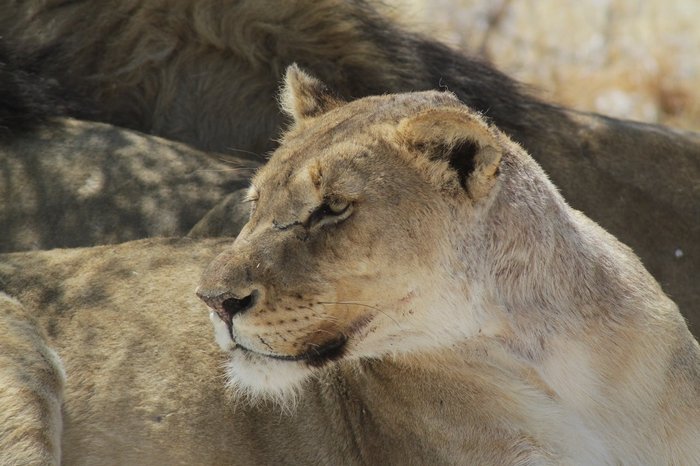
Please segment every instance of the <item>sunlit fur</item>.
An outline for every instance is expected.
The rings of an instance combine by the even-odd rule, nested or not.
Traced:
[[[61,406],[66,376],[61,360],[54,350],[46,344],[44,332],[38,329],[34,317],[16,300],[0,291],[0,332],[3,341],[0,353],[0,445],[0,464],[7,465],[34,464],[57,465],[61,454],[61,436],[63,425]]]
[[[677,309],[629,249],[565,202],[539,166],[517,145],[448,93],[431,92],[366,98],[347,104],[332,96],[321,82],[292,66],[281,96],[282,106],[295,120],[268,164],[253,178],[255,211],[230,250],[221,254],[204,273],[199,293],[209,297],[224,290],[238,297],[259,293],[254,307],[233,317],[231,335],[238,347],[230,346],[231,361],[228,372],[232,384],[254,396],[282,399],[325,364],[271,359],[302,356],[336,338],[347,338],[341,361],[390,358],[421,366],[427,362],[469,374],[471,362],[460,359],[460,348],[487,343],[494,367],[515,365],[556,402],[532,402],[529,424],[533,430],[541,415],[560,425],[556,431],[535,434],[561,457],[578,464],[698,462],[700,453],[696,440],[700,434],[698,384],[699,350]],[[348,218],[319,228],[309,219],[327,199],[353,208]],[[521,397],[514,383],[508,396]]]
[[[41,464],[456,464],[505,465],[698,464],[700,351],[675,307],[629,249],[567,205],[530,156],[447,92],[375,96],[345,104],[326,95],[300,100],[303,118],[295,120],[278,151],[255,178],[252,217],[232,246],[230,240],[152,239],[110,246],[10,254],[0,257],[0,287],[15,298],[0,302],[0,431],[21,435],[22,443],[0,434],[0,463]],[[197,292],[227,318],[215,299],[229,292],[240,298],[254,289],[259,293],[252,306],[212,332],[206,306],[192,293],[197,276],[203,276]],[[313,97],[314,79],[292,68],[286,86]],[[351,201],[352,214],[337,222],[328,214],[316,215],[325,197],[334,207]],[[226,378],[238,378],[236,390],[226,389]],[[51,347],[65,365],[65,380]],[[314,358],[313,349],[333,350]],[[12,415],[19,405],[28,416]],[[285,362],[291,370],[276,377]]]

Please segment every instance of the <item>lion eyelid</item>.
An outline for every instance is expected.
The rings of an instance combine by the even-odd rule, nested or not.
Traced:
[[[309,216],[304,223],[307,228],[311,228],[318,225],[333,224],[339,223],[348,218],[352,212],[352,207],[353,203],[349,201],[341,201],[344,206],[341,210],[337,211],[333,210],[329,204],[330,201],[327,199],[311,211]]]

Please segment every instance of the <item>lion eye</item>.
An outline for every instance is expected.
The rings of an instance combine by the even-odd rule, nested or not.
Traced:
[[[307,220],[307,224],[309,228],[317,225],[334,224],[338,223],[350,216],[352,209],[352,205],[350,202],[336,199],[328,199],[312,212]]]
[[[328,200],[320,207],[324,207],[324,211],[331,215],[340,215],[346,211],[349,207],[350,203],[346,201],[332,200]]]

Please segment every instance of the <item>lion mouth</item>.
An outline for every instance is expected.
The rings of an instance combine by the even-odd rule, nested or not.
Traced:
[[[332,361],[338,360],[344,355],[346,346],[348,339],[344,334],[321,345],[313,347],[297,355],[282,355],[256,352],[237,343],[237,347],[247,353],[251,353],[256,355],[278,360],[289,361],[304,362],[314,367],[320,367]]]

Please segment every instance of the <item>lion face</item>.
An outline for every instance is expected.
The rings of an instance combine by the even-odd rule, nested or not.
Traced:
[[[465,315],[464,305],[477,295],[465,286],[464,277],[449,276],[455,262],[465,259],[451,239],[468,235],[456,220],[476,218],[495,178],[496,152],[483,141],[493,136],[486,125],[460,105],[451,95],[432,92],[368,98],[346,104],[333,99],[319,82],[293,67],[288,73],[285,94],[286,108],[296,122],[266,166],[255,176],[248,197],[251,204],[251,218],[231,247],[212,262],[204,274],[197,294],[210,306],[219,344],[232,355],[229,374],[234,384],[255,394],[284,395],[315,370],[335,360],[388,355],[450,344],[457,337],[473,331],[479,323]],[[474,127],[469,139],[455,137],[448,118],[453,114]],[[435,117],[442,121],[447,114],[447,123],[439,139],[434,139]],[[448,159],[454,151],[467,159],[466,168]],[[430,112],[444,106],[445,115]]]

